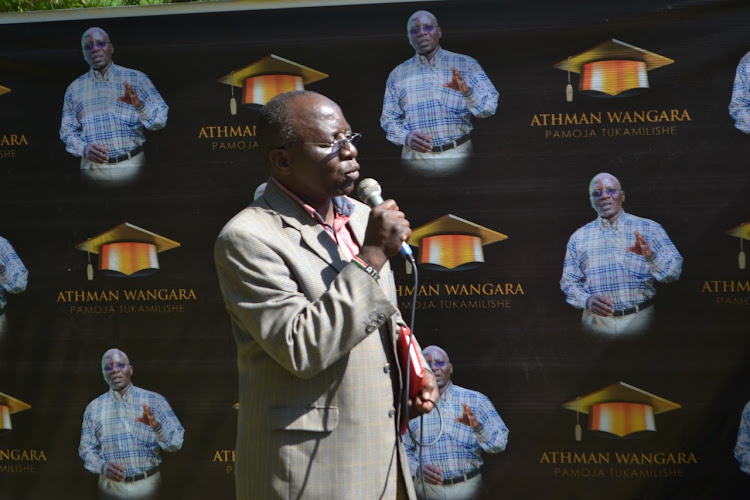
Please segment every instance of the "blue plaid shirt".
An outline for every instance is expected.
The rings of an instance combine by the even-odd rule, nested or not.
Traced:
[[[750,403],[747,403],[743,410],[740,422],[734,454],[736,459],[739,463],[741,470],[750,476]]]
[[[109,156],[113,158],[127,153],[145,142],[144,129],[155,130],[163,128],[167,121],[168,107],[148,77],[139,71],[118,66],[113,63],[104,75],[93,69],[72,82],[65,93],[60,132],[60,137],[66,145],[66,150],[76,156],[84,156],[84,148],[91,143],[107,147]],[[116,100],[125,94],[124,82],[130,83],[143,105],[137,109],[131,105]]]
[[[0,273],[0,312],[7,304],[7,300],[4,293],[18,293],[22,292],[26,289],[28,276],[28,272],[24,265],[7,239],[0,237],[0,263],[4,267]]]
[[[440,439],[432,446],[422,448],[422,462],[426,465],[441,467],[444,479],[451,479],[479,468],[484,464],[480,452],[499,453],[507,447],[509,430],[488,398],[481,393],[460,387],[449,382],[444,392],[438,400],[437,407],[442,417],[444,429]],[[415,438],[425,443],[432,442],[438,434],[440,426],[440,419],[436,410],[420,417],[410,420],[409,427]],[[414,444],[408,431],[403,439],[412,476],[418,476],[420,448]],[[464,411],[462,403],[466,403],[482,425],[478,431],[467,425],[453,421],[462,416]],[[421,420],[424,425],[424,435],[421,434]]]
[[[567,302],[579,309],[585,309],[588,299],[596,293],[614,301],[614,310],[629,308],[655,296],[654,281],[669,282],[677,280],[680,276],[683,260],[662,226],[651,220],[635,216],[622,211],[613,226],[604,218],[599,218],[578,229],[571,237],[568,243],[560,285],[567,298]],[[643,235],[654,255],[650,260],[625,249],[635,245],[635,230]]]
[[[735,127],[745,133],[750,133],[750,52],[748,52],[740,61],[737,67],[729,109],[730,114],[735,121]]]
[[[111,461],[126,466],[126,476],[141,473],[161,463],[160,450],[175,451],[181,448],[185,431],[165,398],[156,393],[138,388],[131,384],[124,396],[111,390],[92,401],[84,412],[79,449],[79,456],[83,459],[85,468],[92,473],[101,474],[104,463]],[[142,402],[148,406],[161,427],[157,433],[148,425],[136,421],[143,413]]]
[[[405,145],[407,136],[411,132],[430,133],[433,145],[440,146],[472,132],[471,115],[482,118],[494,115],[497,107],[498,93],[479,63],[473,58],[438,48],[431,61],[418,54],[396,67],[388,77],[380,122],[388,140],[397,145]],[[451,67],[455,67],[472,90],[466,97],[459,91],[442,86],[452,81]]]

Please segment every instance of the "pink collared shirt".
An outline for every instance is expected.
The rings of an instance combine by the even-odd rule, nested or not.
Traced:
[[[334,206],[335,218],[332,226],[326,223],[323,216],[275,179],[271,177],[272,181],[295,201],[314,219],[323,226],[326,232],[333,240],[342,251],[345,260],[351,261],[352,257],[359,254],[359,245],[355,242],[351,233],[348,227],[349,218],[354,209],[354,205],[348,197],[342,196],[331,199]]]

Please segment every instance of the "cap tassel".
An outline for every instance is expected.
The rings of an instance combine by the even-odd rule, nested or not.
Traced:
[[[739,269],[745,269],[746,267],[746,256],[743,249],[743,238],[744,240],[742,228],[743,230],[743,224],[741,224],[740,227],[740,251],[738,257],[738,261]]]
[[[230,112],[233,116],[237,114],[237,102],[234,96],[234,87],[233,83],[230,82],[231,97],[230,100]],[[232,72],[230,78],[231,81],[231,76],[233,76],[234,72]]]
[[[569,56],[568,61],[568,82],[566,88],[566,101],[569,102],[573,102],[573,88],[570,79],[570,60],[571,58]]]
[[[578,403],[579,403],[580,398],[576,398],[576,424],[574,429],[575,441],[580,443],[582,440],[582,428],[580,424],[580,416]]]
[[[88,261],[86,272],[87,272],[87,277],[89,281],[93,281],[94,275],[93,267],[90,260],[90,252],[87,251]]]

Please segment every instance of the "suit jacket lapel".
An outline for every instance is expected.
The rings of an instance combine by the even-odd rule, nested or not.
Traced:
[[[290,226],[298,230],[302,238],[312,251],[327,263],[340,271],[347,263],[340,256],[338,247],[326,232],[324,228],[305,211],[296,201],[291,198],[273,182],[269,179],[266,190],[261,199],[273,210]],[[359,242],[359,235],[355,234]],[[364,235],[363,228],[360,234]]]

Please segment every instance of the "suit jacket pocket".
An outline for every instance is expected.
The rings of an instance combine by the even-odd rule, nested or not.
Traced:
[[[269,419],[271,430],[287,430],[317,432],[329,432],[337,427],[339,419],[339,407],[331,406],[325,407],[277,407],[269,409]]]

